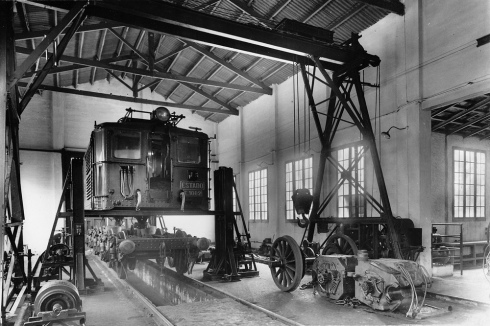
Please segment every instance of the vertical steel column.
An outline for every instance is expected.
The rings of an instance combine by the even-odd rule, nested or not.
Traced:
[[[85,237],[84,230],[84,196],[83,183],[84,179],[83,166],[83,160],[78,158],[73,158],[71,162],[72,192],[72,200],[73,216],[71,230],[73,237],[73,250],[75,265],[75,284],[79,290],[85,290],[85,245],[84,241]]]
[[[0,4],[0,124],[1,128],[0,135],[0,143],[4,147],[0,152],[0,159],[3,169],[0,181],[1,212],[0,213],[0,275],[5,275],[4,270],[5,264],[4,257],[6,233],[5,231],[6,215],[6,208],[8,197],[4,195],[10,186],[6,183],[5,176],[11,171],[7,171],[8,164],[5,164],[7,157],[5,147],[7,145],[6,134],[6,117],[8,106],[8,65],[9,61],[8,58],[9,38],[13,36],[13,2],[3,0]],[[2,325],[6,325],[6,307],[7,303],[4,299],[8,296],[4,293],[9,291],[9,284],[5,284],[2,277],[0,284],[0,299],[1,321]]]
[[[0,5],[0,124],[1,128],[0,137],[0,143],[4,147],[6,143],[5,133],[6,127],[7,95],[7,29],[8,31],[7,24],[9,24],[12,8],[12,3],[8,2],[1,2]],[[4,275],[4,254],[5,226],[6,218],[5,213],[6,209],[5,195],[5,168],[6,154],[5,150],[0,150],[0,162],[2,162],[3,169],[0,181],[0,199],[1,203],[0,222],[0,275]],[[0,286],[0,298],[1,320],[2,324],[6,324],[5,315],[4,291],[8,291],[8,288],[4,289],[3,277]]]
[[[238,270],[234,253],[234,236],[235,218],[233,210],[233,171],[231,168],[221,167],[214,172],[215,209],[217,213],[215,217],[215,234],[216,248],[209,264],[204,273],[210,276],[226,275],[229,280],[239,280]]]
[[[387,222],[391,246],[397,259],[403,259],[397,232],[396,232],[393,219],[394,219],[384,178],[378,153],[376,146],[374,133],[372,127],[359,75],[357,72],[350,75],[354,83],[358,98],[359,105],[364,127],[364,136],[370,144],[370,150],[381,199],[384,211],[383,218]]]

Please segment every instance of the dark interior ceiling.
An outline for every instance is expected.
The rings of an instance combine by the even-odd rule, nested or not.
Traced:
[[[475,137],[481,140],[490,138],[490,93],[485,94],[454,103],[431,110],[431,117],[432,131],[449,135],[453,134],[465,137]]]
[[[262,95],[271,93],[270,85],[282,83],[293,74],[293,65],[291,61],[273,59],[266,57],[193,42],[171,33],[157,33],[137,23],[130,24],[118,22],[118,16],[111,19],[101,18],[105,15],[89,14],[67,45],[59,62],[49,72],[38,90],[66,91],[76,89],[78,85],[102,80],[123,85],[131,91],[134,97],[142,96],[138,92],[147,88],[163,96],[166,100],[176,103],[175,107],[186,108],[210,121],[219,122]],[[241,23],[244,28],[251,25],[261,27],[264,31],[277,30],[280,23],[285,18],[294,20],[334,32],[332,41],[327,41],[333,45],[342,43],[351,37],[351,33],[360,33],[390,13],[404,15],[404,6],[397,0],[180,0],[163,0],[159,1],[130,1],[126,3],[150,10],[156,5],[170,5]],[[15,34],[18,66],[32,53],[55,26],[62,23],[74,2],[61,2],[18,0],[15,6]],[[21,77],[19,86],[28,86],[35,76],[39,75],[51,53],[58,51],[51,45],[39,59]],[[446,111],[454,111],[459,109],[455,106]],[[60,47],[61,33],[56,44]],[[120,4],[125,2],[109,1]],[[153,13],[158,18],[160,13]],[[95,1],[99,4],[105,1]]]

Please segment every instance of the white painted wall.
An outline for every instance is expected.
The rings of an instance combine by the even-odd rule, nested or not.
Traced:
[[[94,123],[113,122],[124,116],[128,107],[149,112],[153,111],[157,106],[131,103],[67,94],[44,91],[42,96],[36,95],[23,113],[20,125],[20,142],[22,162],[21,171],[21,178],[26,220],[25,221],[25,244],[35,251],[42,252],[47,244],[47,240],[52,227],[59,202],[64,178],[61,169],[61,154],[55,151],[65,148],[74,150],[85,151],[90,139],[90,134],[93,129]],[[206,237],[214,240],[214,216],[180,216],[165,218],[168,228],[178,227],[193,235]],[[188,110],[175,109],[176,114],[183,114],[187,117],[178,125],[183,128],[191,126],[200,128],[212,138],[216,132],[216,125],[211,122],[207,122],[201,117],[192,113]],[[79,85],[77,89],[117,95],[133,96],[131,92],[114,80],[110,84],[105,81],[97,81],[94,85],[86,84]],[[146,88],[141,96],[147,99],[165,101],[159,94],[153,94]],[[142,113],[134,113],[135,117],[142,116]],[[211,142],[214,153],[215,142]],[[41,151],[31,151],[36,149]]]

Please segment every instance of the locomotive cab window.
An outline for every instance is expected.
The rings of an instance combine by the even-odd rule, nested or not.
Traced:
[[[199,164],[201,161],[200,149],[199,138],[193,137],[180,136],[178,139],[177,154],[179,163],[188,163]]]
[[[141,159],[141,133],[133,131],[115,131],[112,138],[112,142],[113,154],[114,158],[125,159],[130,159],[137,160]]]
[[[161,135],[152,135],[149,140],[148,152],[147,159],[148,174],[150,178],[150,189],[158,189],[163,187],[161,183],[164,179],[168,179],[170,176],[169,172],[170,168],[170,150],[168,137]]]

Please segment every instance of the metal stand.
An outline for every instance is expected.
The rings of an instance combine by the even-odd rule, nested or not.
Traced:
[[[212,254],[211,260],[208,266],[204,272],[204,279],[226,279],[230,281],[238,281],[242,277],[251,277],[259,275],[251,250],[250,235],[247,230],[240,207],[240,218],[242,218],[244,234],[240,233],[233,209],[233,195],[234,187],[233,172],[231,168],[221,167],[214,172],[215,192],[215,209],[217,213],[215,219],[216,247]],[[233,236],[236,235],[236,243]]]
[[[40,282],[52,279],[61,279],[64,272],[75,285],[80,292],[86,289],[85,268],[87,267],[93,278],[92,283],[98,285],[102,284],[101,280],[96,276],[93,270],[90,266],[85,256],[84,208],[83,175],[83,163],[81,159],[74,158],[71,162],[71,168],[66,177],[56,216],[53,225],[46,250],[34,268],[37,272],[34,278],[37,288]],[[66,218],[66,227],[67,233],[71,236],[67,236],[64,243],[56,243],[55,238],[55,232],[58,220],[61,216],[61,210],[64,200],[66,191],[70,191],[71,197],[72,211],[62,215]]]

